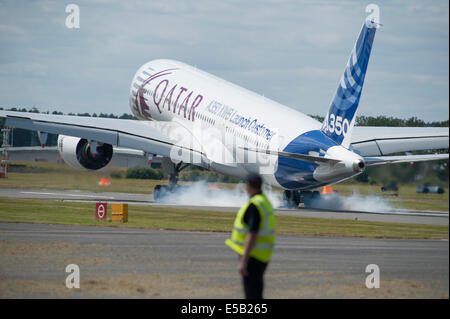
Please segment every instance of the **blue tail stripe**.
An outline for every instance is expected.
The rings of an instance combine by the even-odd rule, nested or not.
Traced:
[[[334,97],[333,97],[328,114],[324,121],[322,128],[322,132],[332,140],[338,144],[342,144],[344,137],[350,133],[352,121],[356,113],[360,98],[370,55],[375,34],[376,28],[372,27],[368,27],[364,23],[354,48],[351,53],[347,64],[340,81]]]

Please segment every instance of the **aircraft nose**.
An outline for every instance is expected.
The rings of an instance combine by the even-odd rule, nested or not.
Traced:
[[[364,161],[359,159],[354,162],[352,166],[354,171],[356,172],[360,172],[364,170],[365,168],[365,163]]]

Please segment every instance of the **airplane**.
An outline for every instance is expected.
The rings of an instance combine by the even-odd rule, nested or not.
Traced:
[[[0,111],[0,116],[6,119],[5,125],[47,133],[59,134],[58,149],[63,159],[70,165],[80,169],[97,170],[109,165],[113,154],[113,147],[122,147],[144,151],[149,157],[162,156],[162,168],[170,176],[169,185],[157,185],[154,190],[154,196],[157,200],[163,192],[169,192],[176,187],[178,173],[190,165],[195,165],[227,175],[243,178],[250,172],[261,173],[265,183],[282,190],[286,206],[295,207],[321,194],[315,189],[351,178],[363,172],[368,166],[395,163],[449,159],[449,154],[397,155],[404,152],[445,149],[449,147],[449,128],[357,127],[355,121],[375,34],[380,24],[366,18],[351,53],[323,123],[295,110],[208,73],[178,61],[166,59],[153,60],[140,67],[132,79],[129,98],[130,109],[138,120],[126,120]]]

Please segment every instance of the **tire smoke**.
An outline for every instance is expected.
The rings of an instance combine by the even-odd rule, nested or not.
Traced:
[[[392,211],[393,209],[388,203],[384,201],[378,196],[373,195],[363,196],[355,192],[351,196],[345,197],[335,193],[327,195],[323,195],[316,199],[314,199],[309,203],[309,207],[319,209],[333,210],[352,211],[377,212],[383,212]]]
[[[224,186],[219,186],[202,180],[179,186],[167,196],[162,197],[159,202],[166,204],[179,205],[221,207],[240,207],[248,201],[248,196],[242,183],[238,184],[232,188]],[[334,211],[338,210],[347,211],[382,212],[393,211],[393,208],[385,201],[381,200],[379,196],[372,195],[364,196],[359,194],[355,191],[351,196],[342,196],[337,193],[322,195],[309,201],[306,205],[307,208],[321,209]],[[268,197],[274,208],[280,208],[284,206],[283,201],[282,192],[273,189],[268,185],[264,185],[263,191]]]
[[[220,188],[212,184],[210,185],[205,181],[198,181],[191,184],[178,187],[168,196],[163,197],[160,201],[161,203],[181,205],[204,206],[231,207],[240,207],[248,201],[248,197],[243,184],[237,184],[234,188],[220,187]],[[264,184],[263,191],[268,197],[274,207],[280,207],[282,204],[282,197],[280,192],[274,191],[265,185]]]

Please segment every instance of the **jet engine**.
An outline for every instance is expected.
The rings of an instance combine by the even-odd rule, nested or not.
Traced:
[[[59,135],[58,140],[58,149],[61,156],[66,163],[73,167],[78,169],[97,170],[102,168],[109,164],[112,158],[113,153],[113,149],[112,145],[75,137],[69,136]]]

